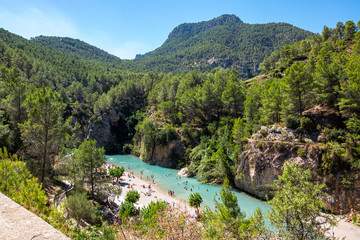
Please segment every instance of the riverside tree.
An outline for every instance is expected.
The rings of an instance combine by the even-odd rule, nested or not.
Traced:
[[[195,207],[196,208],[196,212],[198,218],[199,216],[199,208],[201,204],[203,201],[203,200],[200,194],[196,192],[195,193],[191,193],[189,196],[189,204],[191,207]]]
[[[79,164],[80,168],[83,171],[84,177],[91,186],[91,190],[92,198],[94,198],[94,187],[96,183],[97,180],[96,171],[104,162],[105,164],[105,152],[104,148],[97,148],[96,145],[96,140],[84,140],[79,147],[75,152],[74,157]]]
[[[206,232],[205,235],[210,239],[271,239],[271,234],[264,225],[264,220],[261,212],[258,208],[256,212],[247,219],[245,213],[239,208],[237,197],[231,192],[228,179],[226,177],[220,191],[220,196],[221,202],[218,202],[215,198],[215,204],[218,211],[212,212],[211,210],[207,211],[204,217],[204,227]]]
[[[22,139],[26,147],[26,151],[32,156],[38,159],[41,159],[40,170],[40,179],[41,183],[44,183],[45,176],[48,170],[52,172],[53,164],[50,158],[50,154],[56,154],[59,149],[62,145],[67,131],[70,119],[68,119],[65,123],[62,117],[66,104],[62,103],[60,94],[47,87],[41,87],[32,94],[28,95],[24,103],[27,113],[28,120],[21,124],[19,124]]]
[[[325,186],[311,182],[312,177],[309,169],[305,170],[292,164],[290,164],[285,167],[283,174],[276,180],[272,186],[274,190],[274,198],[269,201],[271,207],[271,211],[268,215],[271,223],[278,229],[280,237],[286,239],[317,239],[322,237],[329,228],[335,224],[334,220],[330,217],[322,213],[323,204],[321,200],[326,195],[321,189]]]
[[[109,173],[110,175],[110,176],[118,178],[120,178],[123,174],[125,170],[123,166],[119,167],[120,166],[116,166],[114,169],[110,169]]]

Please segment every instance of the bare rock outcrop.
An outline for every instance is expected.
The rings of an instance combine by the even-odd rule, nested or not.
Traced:
[[[282,174],[285,163],[295,163],[304,167],[310,169],[315,181],[319,183],[324,183],[326,187],[324,191],[328,194],[328,198],[323,200],[326,209],[338,213],[345,213],[349,212],[353,209],[359,211],[360,209],[360,188],[359,173],[354,172],[355,175],[352,187],[347,187],[342,182],[342,176],[325,176],[318,173],[321,166],[321,160],[323,152],[321,147],[314,144],[301,143],[297,142],[267,141],[254,139],[250,139],[242,154],[238,158],[236,163],[235,182],[236,187],[253,195],[264,200],[267,195],[270,199],[272,194],[270,184]]]

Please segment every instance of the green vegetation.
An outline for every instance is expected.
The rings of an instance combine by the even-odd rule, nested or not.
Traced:
[[[245,217],[245,213],[241,211],[240,207],[238,206],[237,197],[232,194],[229,187],[229,183],[226,178],[220,192],[221,203],[215,200],[217,211],[213,212],[211,211],[207,211],[203,218],[205,231],[205,237],[208,239],[227,239],[231,238],[238,239],[259,239],[263,238],[268,239],[272,234],[265,228],[263,216],[259,209],[251,216],[248,218]]]
[[[36,43],[53,48],[65,53],[89,60],[96,60],[106,62],[120,62],[119,58],[108,53],[100,49],[90,45],[80,40],[66,37],[55,37],[43,36],[40,36],[29,39]]]
[[[283,173],[278,179],[274,181],[273,187],[274,191],[274,198],[269,201],[271,207],[271,211],[268,216],[272,224],[279,230],[279,234],[282,239],[323,239],[325,232],[335,225],[335,220],[329,215],[322,214],[321,210],[323,206],[321,199],[326,196],[322,190],[324,186],[312,182],[310,170],[305,170],[300,167],[296,167],[293,163],[289,165],[286,165]]]
[[[241,76],[245,78],[249,78],[258,74],[258,68],[263,59],[274,51],[279,49],[286,44],[290,44],[304,39],[314,34],[284,23],[254,24],[248,24],[244,23],[237,17],[233,15],[223,15],[211,20],[198,23],[182,24],[177,27],[170,33],[168,38],[162,46],[151,52],[137,56],[135,63],[140,64],[144,69],[161,72],[172,72],[176,73],[187,72],[194,70],[203,72],[208,71],[216,67],[231,68],[236,68]]]
[[[223,16],[207,22],[181,25],[174,30],[162,47],[133,61],[122,61],[78,40],[63,38],[41,37],[29,41],[0,28],[0,147],[7,147],[11,153],[0,151],[0,190],[22,204],[34,211],[71,236],[75,233],[83,238],[100,237],[93,231],[80,231],[65,220],[61,212],[47,207],[47,199],[43,189],[66,176],[74,185],[74,193],[68,198],[66,207],[77,222],[84,218],[95,224],[95,210],[92,206],[95,200],[102,204],[118,186],[104,187],[101,183],[105,177],[100,168],[105,161],[104,153],[140,153],[144,161],[151,161],[157,146],[166,146],[172,143],[181,145],[186,155],[172,155],[168,158],[177,161],[175,166],[187,166],[191,174],[204,183],[224,184],[220,194],[221,202],[217,202],[217,212],[208,212],[201,219],[203,226],[186,224],[186,216],[179,215],[169,220],[169,209],[154,203],[142,211],[132,227],[127,221],[137,213],[133,204],[140,196],[130,191],[124,204],[120,206],[120,216],[129,232],[143,236],[153,235],[159,238],[178,235],[188,239],[211,238],[220,239],[237,238],[250,239],[269,235],[260,211],[247,218],[228,189],[234,182],[239,157],[248,145],[252,145],[255,138],[247,139],[258,131],[260,140],[253,144],[260,150],[266,149],[268,131],[259,127],[266,125],[290,127],[297,136],[290,138],[284,130],[284,141],[297,141],[307,147],[318,147],[321,154],[318,173],[340,182],[341,186],[350,191],[354,185],[352,176],[360,170],[360,77],[360,32],[353,22],[338,23],[334,29],[324,27],[322,35],[314,35],[286,24],[249,25],[244,23],[234,16]],[[273,186],[277,191],[272,202],[274,211],[270,217],[284,238],[297,233],[300,240],[321,233],[313,216],[319,216],[321,187],[311,183],[309,174],[291,166]],[[298,146],[297,153],[302,158],[308,153],[307,148]],[[124,169],[114,169],[109,175],[120,177]],[[192,195],[192,204],[198,207],[201,197]],[[104,233],[112,238],[114,232],[106,226]],[[293,195],[290,200],[284,197],[286,189]],[[91,191],[91,201],[85,194],[86,189]],[[277,143],[279,149],[285,149],[287,145]],[[300,210],[284,216],[279,213]],[[76,205],[79,198],[84,205]],[[22,156],[22,162],[13,153]],[[290,205],[293,209],[283,209]]]
[[[105,150],[102,148],[96,148],[96,140],[84,140],[79,147],[75,152],[73,159],[73,161],[76,161],[79,166],[79,170],[83,172],[83,181],[89,183],[91,187],[91,195],[94,199],[95,185],[98,180],[99,176],[97,173],[99,168],[105,163]]]
[[[140,198],[140,194],[136,191],[135,190],[131,190],[126,194],[125,199],[125,201],[120,205],[119,210],[119,215],[120,219],[124,220],[137,214],[137,210],[134,205],[139,199]]]
[[[200,194],[196,192],[195,193],[191,193],[188,200],[189,204],[191,207],[195,207],[196,209],[196,213],[198,217],[199,215],[199,208],[201,204],[203,201],[203,200]]]
[[[40,168],[41,177],[40,180],[43,184],[45,179],[45,174],[51,172],[53,168],[51,164],[50,154],[54,154],[58,153],[59,149],[62,145],[64,140],[68,124],[70,120],[70,118],[65,124],[62,116],[66,105],[60,102],[60,94],[54,92],[49,88],[42,87],[37,89],[35,93],[28,95],[24,103],[24,105],[27,110],[27,120],[23,123],[19,123],[18,125],[20,129],[22,139],[29,155],[37,159],[41,159]]]
[[[125,170],[124,167],[121,167],[117,166],[113,169],[110,169],[109,174],[109,175],[113,177],[120,178],[123,174]]]
[[[84,193],[77,192],[72,195],[66,199],[65,206],[65,208],[69,215],[76,220],[78,228],[81,220],[83,220],[91,224],[92,224],[96,223],[97,215],[97,210],[92,204],[92,202],[87,199],[87,195],[88,194]]]
[[[12,155],[8,153],[6,148],[0,148],[0,191],[16,202],[25,207],[31,211],[37,214],[43,214],[47,213],[48,209],[46,205],[47,203],[47,198],[45,194],[42,190],[41,184],[36,183],[38,179],[33,177],[26,167],[25,162],[21,161],[16,155]]]
[[[0,191],[21,205],[39,216],[56,228],[64,233],[73,239],[99,239],[100,235],[98,232],[94,231],[89,228],[82,230],[72,224],[71,220],[66,219],[62,210],[48,205],[48,198],[42,188],[41,184],[38,183],[38,179],[32,176],[32,174],[27,170],[25,162],[20,158],[9,153],[6,148],[0,148]],[[88,201],[85,193],[81,194],[76,193],[68,199],[66,206],[71,216],[78,220],[82,219],[87,220],[92,219],[97,221],[97,211],[89,201]],[[114,232],[112,228],[106,227],[100,228],[100,229],[110,235]]]

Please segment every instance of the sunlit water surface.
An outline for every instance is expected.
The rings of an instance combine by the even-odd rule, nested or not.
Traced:
[[[215,185],[202,184],[195,179],[197,178],[183,177],[176,176],[178,170],[152,165],[143,162],[137,157],[130,155],[108,155],[108,162],[119,166],[123,166],[126,170],[134,173],[135,175],[140,176],[143,170],[142,178],[151,182],[154,180],[156,186],[164,192],[168,192],[168,190],[174,191],[177,198],[182,200],[187,201],[188,197],[191,192],[199,192],[203,199],[202,207],[207,206],[213,210],[215,209],[214,198],[218,199],[221,186]],[[245,212],[247,216],[251,215],[259,207],[263,213],[269,210],[268,204],[249,195],[239,190],[233,189],[232,191],[237,198],[241,210]]]

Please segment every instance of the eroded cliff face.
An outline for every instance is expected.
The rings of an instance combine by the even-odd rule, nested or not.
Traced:
[[[98,147],[104,147],[107,154],[113,154],[124,153],[123,148],[124,144],[131,142],[132,137],[135,132],[134,128],[138,121],[133,120],[129,120],[129,117],[133,115],[137,111],[147,104],[142,98],[133,98],[116,106],[111,106],[106,112],[102,112],[91,118],[88,122],[83,128],[82,130],[84,133],[84,138],[91,138],[96,140]]]
[[[176,168],[178,165],[179,161],[183,160],[186,148],[185,147],[180,140],[176,140],[168,143],[167,145],[163,146],[155,145],[151,152],[151,157],[148,163],[152,165],[156,165],[164,167],[172,168]],[[138,158],[143,159],[142,153]],[[141,143],[140,148],[143,144]]]
[[[321,165],[321,160],[323,152],[321,145],[306,143],[293,142],[271,141],[254,139],[250,139],[241,155],[238,158],[236,163],[235,182],[236,187],[264,200],[267,196],[271,197],[271,189],[269,185],[282,174],[285,163],[295,163],[309,169],[313,176],[315,182],[326,184],[324,191],[329,195],[327,199],[323,199],[324,204],[326,209],[338,213],[349,213],[351,209],[360,210],[360,188],[359,173],[353,172],[355,177],[351,187],[344,186],[342,182],[342,176],[326,176],[320,175],[318,170]]]

